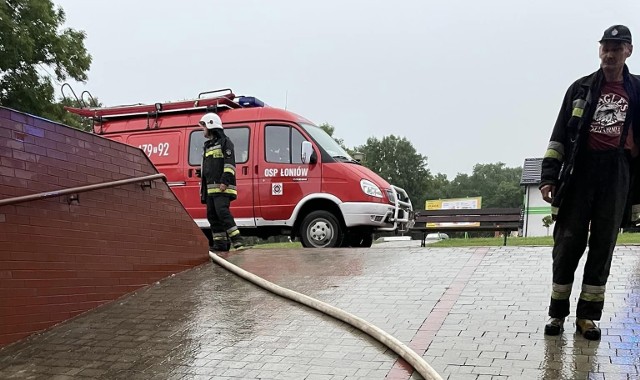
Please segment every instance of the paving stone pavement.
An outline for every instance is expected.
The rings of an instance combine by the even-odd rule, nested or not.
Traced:
[[[371,249],[250,250],[228,257],[229,261],[272,282],[332,304],[373,323],[411,347],[446,379],[640,379],[640,247],[624,246],[616,248],[608,287],[600,342],[589,342],[573,332],[571,316],[561,337],[543,336],[551,278],[551,247],[419,248],[419,241],[377,244]],[[358,330],[315,311],[269,293],[241,279],[214,264],[209,263],[174,276],[39,334],[0,350],[0,379],[332,379],[419,379],[396,354]],[[573,307],[579,293],[583,258],[572,297]]]

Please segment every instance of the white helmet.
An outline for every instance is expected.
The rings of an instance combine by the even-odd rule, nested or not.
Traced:
[[[217,114],[213,113],[206,113],[200,120],[199,124],[206,127],[206,128],[210,130],[213,129],[223,129],[221,120],[219,116]]]

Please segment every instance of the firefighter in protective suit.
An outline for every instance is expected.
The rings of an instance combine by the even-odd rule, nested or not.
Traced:
[[[587,340],[600,340],[601,330],[596,322],[601,319],[605,302],[605,293],[615,247],[620,228],[637,224],[640,220],[640,164],[640,77],[630,73],[626,63],[633,50],[631,33],[625,25],[614,25],[604,31],[599,47],[600,67],[596,72],[575,81],[567,90],[542,163],[540,190],[543,199],[551,204],[551,211],[556,220],[554,232],[553,265],[553,278],[549,308],[549,321],[545,326],[545,334],[554,336],[563,333],[565,319],[569,316],[571,295],[579,262],[588,246],[588,251],[582,278],[582,285],[576,308],[576,330]]]
[[[244,249],[245,245],[230,210],[230,204],[237,196],[235,169],[235,158],[234,145],[225,135],[220,117],[214,113],[206,113],[199,122],[207,139],[204,144],[201,172],[201,202],[207,205],[207,218],[210,224],[212,235],[212,251],[229,251],[232,245],[236,250]]]

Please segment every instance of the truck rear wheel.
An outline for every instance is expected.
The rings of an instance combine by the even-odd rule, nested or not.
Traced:
[[[305,217],[301,225],[300,234],[302,245],[307,248],[322,248],[339,247],[342,242],[344,233],[336,217],[330,212],[322,210],[318,210],[310,213]]]

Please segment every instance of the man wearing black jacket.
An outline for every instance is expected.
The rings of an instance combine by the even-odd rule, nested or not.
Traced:
[[[640,144],[640,81],[637,76],[630,74],[625,62],[633,50],[631,34],[628,28],[622,25],[615,25],[605,30],[600,42],[599,55],[601,62],[599,71],[575,81],[567,91],[543,160],[540,189],[543,199],[550,203],[555,220],[553,258],[553,282],[549,313],[550,319],[545,328],[545,335],[559,335],[563,330],[564,319],[569,315],[571,290],[579,261],[588,243],[589,249],[576,314],[576,330],[587,339],[600,340],[601,332],[595,321],[599,321],[602,315],[606,282],[609,275],[613,252],[620,227],[639,220],[640,206],[635,183],[637,168],[635,162]]]
[[[210,224],[213,242],[212,251],[229,251],[231,244],[237,251],[245,248],[240,232],[230,211],[230,204],[237,196],[235,169],[235,156],[234,145],[225,135],[220,117],[214,113],[206,113],[199,122],[207,139],[204,144],[201,172],[201,202],[207,205],[207,218]]]

